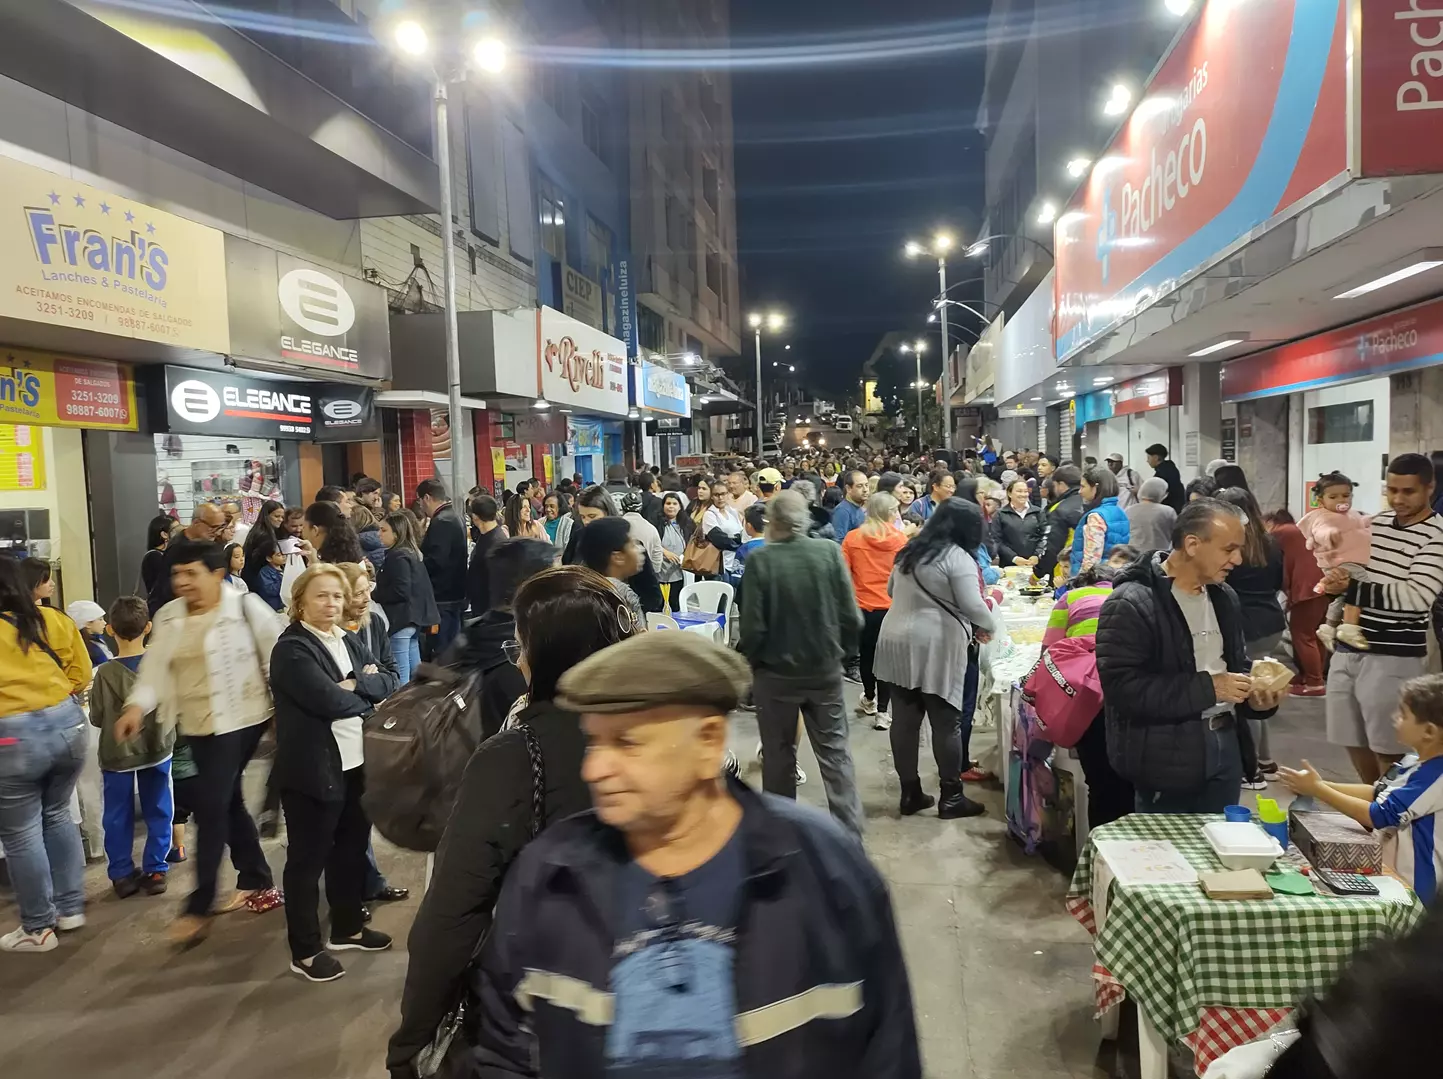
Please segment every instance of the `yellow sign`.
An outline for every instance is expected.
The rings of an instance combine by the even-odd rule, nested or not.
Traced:
[[[20,350],[0,351],[0,422],[132,431],[138,430],[135,384],[128,364],[74,359]]]
[[[548,488],[553,485],[554,465],[553,456],[549,453],[543,454],[544,476],[546,485]]]
[[[40,491],[46,488],[43,431],[34,426],[0,424],[0,491]]]
[[[0,316],[222,353],[230,351],[223,234],[216,230],[44,170],[0,156]]]
[[[495,483],[504,486],[506,477],[506,463],[505,452],[502,447],[494,446],[491,449],[493,477]]]

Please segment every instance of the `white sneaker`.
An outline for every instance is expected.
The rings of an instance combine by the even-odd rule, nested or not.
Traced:
[[[857,709],[857,714],[863,716],[871,716],[877,713],[876,705],[874,699],[864,695],[860,699]]]
[[[55,932],[49,927],[33,933],[28,932],[22,927],[0,937],[0,950],[11,952],[46,952],[54,950],[58,944]]]
[[[86,925],[86,917],[84,913],[73,915],[62,915],[57,917],[56,929],[60,931],[71,931],[78,930]]]
[[[876,711],[872,726],[874,730],[882,731],[886,731],[890,729],[892,722],[892,718],[887,710]]]
[[[804,785],[807,781],[807,775],[798,763],[795,767],[795,781],[797,785]]]

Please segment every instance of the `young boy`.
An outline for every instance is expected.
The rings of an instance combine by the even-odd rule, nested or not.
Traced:
[[[147,717],[138,737],[125,743],[115,739],[114,726],[135,683],[150,626],[146,599],[138,596],[121,596],[113,602],[107,615],[110,633],[117,645],[117,657],[97,667],[90,697],[90,721],[100,729],[99,761],[103,780],[103,826],[109,878],[118,897],[127,898],[141,891],[154,896],[167,891],[167,859],[172,847],[173,801],[171,787],[171,761],[175,729],[162,729],[154,713]],[[147,834],[141,868],[138,873],[133,862],[134,825],[134,792],[138,788]]]
[[[766,508],[765,503],[758,501],[749,506],[744,514],[744,529],[746,537],[736,554],[737,571],[738,577],[744,573],[745,563],[750,554],[765,543],[764,534],[766,523]]]
[[[98,668],[112,657],[102,638],[106,628],[106,612],[100,605],[91,600],[75,600],[67,606],[66,613],[79,627],[94,669]]]
[[[1280,767],[1281,778],[1295,794],[1312,796],[1370,829],[1384,830],[1384,859],[1410,884],[1426,906],[1433,903],[1443,871],[1443,833],[1436,831],[1438,811],[1443,810],[1443,675],[1429,675],[1412,678],[1403,685],[1398,713],[1394,721],[1398,740],[1412,751],[1375,786],[1360,784],[1333,784],[1322,780],[1306,760],[1301,771]]]

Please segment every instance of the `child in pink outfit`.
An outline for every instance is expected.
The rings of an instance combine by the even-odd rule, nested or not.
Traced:
[[[1320,506],[1306,514],[1297,523],[1315,557],[1320,568],[1325,571],[1337,568],[1346,569],[1355,580],[1364,578],[1371,553],[1371,520],[1352,508],[1354,483],[1342,473],[1334,472],[1322,475],[1312,488]],[[1319,637],[1330,646],[1333,634],[1351,647],[1366,650],[1369,646],[1359,624],[1360,612],[1356,606],[1345,605],[1340,596],[1329,608],[1326,629],[1321,627]],[[1323,593],[1323,582],[1314,587],[1318,593]]]

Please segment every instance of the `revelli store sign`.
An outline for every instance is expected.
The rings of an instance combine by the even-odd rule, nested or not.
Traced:
[[[1299,205],[1348,170],[1346,0],[1212,0],[1183,32],[1122,129],[1055,224],[1055,350],[1059,360],[1072,355],[1212,263],[1255,230]],[[1407,4],[1408,0],[1365,0],[1366,7]]]

